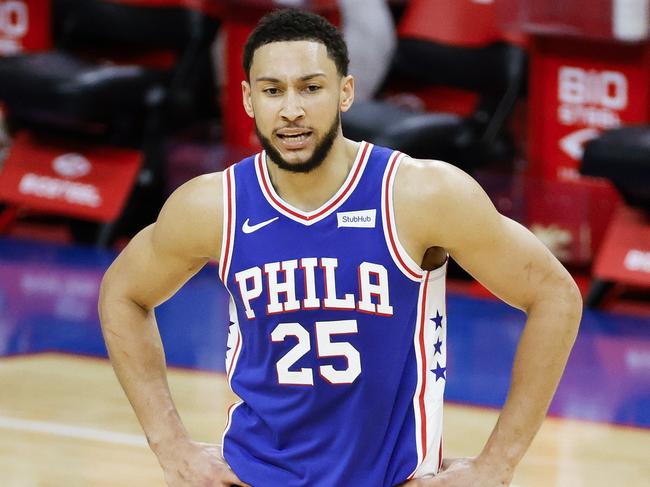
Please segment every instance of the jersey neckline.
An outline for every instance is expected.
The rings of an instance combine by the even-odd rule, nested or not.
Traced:
[[[303,211],[286,202],[278,195],[273,186],[268,172],[266,151],[262,151],[255,156],[255,165],[259,186],[265,198],[270,205],[283,215],[295,221],[308,226],[320,221],[330,215],[343,204],[352,193],[360,180],[372,149],[372,144],[361,141],[354,161],[344,182],[333,196],[317,209],[310,211]]]

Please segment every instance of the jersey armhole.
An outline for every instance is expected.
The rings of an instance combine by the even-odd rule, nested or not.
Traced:
[[[402,273],[408,278],[417,282],[421,281],[427,274],[408,254],[400,242],[395,221],[393,197],[395,179],[399,165],[406,155],[398,151],[394,151],[390,157],[383,176],[381,200],[382,221],[386,245],[395,264]]]
[[[219,276],[226,288],[230,264],[232,257],[234,242],[236,218],[235,189],[234,166],[230,166],[224,171],[222,180],[223,188],[223,220],[221,250],[219,261]]]

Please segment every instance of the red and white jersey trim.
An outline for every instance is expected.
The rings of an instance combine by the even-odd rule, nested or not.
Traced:
[[[296,208],[283,200],[276,192],[272,184],[268,171],[268,163],[265,150],[255,157],[255,164],[258,181],[262,192],[269,204],[283,215],[293,220],[308,226],[322,220],[336,211],[354,191],[364,171],[372,149],[372,144],[362,141],[359,146],[357,155],[345,181],[336,193],[324,204],[318,209],[307,212]]]
[[[229,309],[230,319],[227,342],[227,350],[225,359],[226,373],[229,384],[231,383],[232,377],[235,370],[242,346],[242,340],[236,308],[235,304],[227,284],[227,282],[233,251],[236,220],[235,187],[234,168],[231,166],[223,172],[223,226],[221,252],[219,262],[219,276],[230,295]]]
[[[416,467],[409,478],[416,478],[438,473],[441,463],[443,400],[446,377],[440,378],[431,371],[440,367],[446,367],[446,315],[445,276],[447,264],[445,263],[442,267],[426,273],[421,283],[418,301],[418,312],[413,341],[415,350],[418,379],[413,399],[413,404],[415,419],[415,436],[418,461]],[[431,319],[439,314],[442,318],[442,327],[437,327]],[[439,353],[434,345],[439,339],[443,345],[438,345]]]
[[[382,185],[381,208],[384,233],[388,249],[395,264],[405,276],[414,281],[421,281],[426,273],[420,267],[408,254],[403,247],[399,239],[395,220],[394,211],[393,198],[395,177],[400,163],[406,155],[395,150],[391,156],[385,170]]]
[[[413,405],[415,421],[415,436],[417,456],[417,464],[409,478],[416,478],[437,473],[441,465],[443,400],[446,378],[440,378],[431,371],[440,367],[446,367],[446,313],[445,280],[447,263],[431,271],[425,271],[410,257],[399,240],[395,217],[393,198],[395,181],[398,168],[405,155],[395,150],[390,158],[385,171],[382,184],[382,217],[385,240],[394,263],[407,278],[420,283],[416,323],[415,322],[413,342],[416,357],[417,383],[413,398]],[[439,314],[443,317],[442,327],[436,327],[432,319]],[[438,339],[443,345],[434,346]]]
[[[226,288],[229,269],[233,251],[236,220],[235,187],[235,179],[233,166],[229,166],[224,172],[222,177],[223,191],[223,224],[221,249],[219,261],[219,275]]]

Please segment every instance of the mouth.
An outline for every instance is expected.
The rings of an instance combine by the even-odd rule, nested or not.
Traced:
[[[312,131],[303,129],[299,130],[291,129],[282,129],[275,134],[280,141],[283,147],[288,150],[299,150],[305,148],[312,135]]]

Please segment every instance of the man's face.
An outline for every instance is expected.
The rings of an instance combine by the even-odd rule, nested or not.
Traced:
[[[353,94],[353,79],[349,76],[342,78],[338,73],[334,61],[327,56],[327,49],[322,43],[311,41],[272,42],[255,50],[250,71],[250,83],[244,81],[242,85],[245,108],[250,117],[254,117],[258,137],[273,162],[284,169],[299,172],[307,172],[316,167],[324,160],[335,140],[340,134],[340,112],[348,109],[352,102]]]

